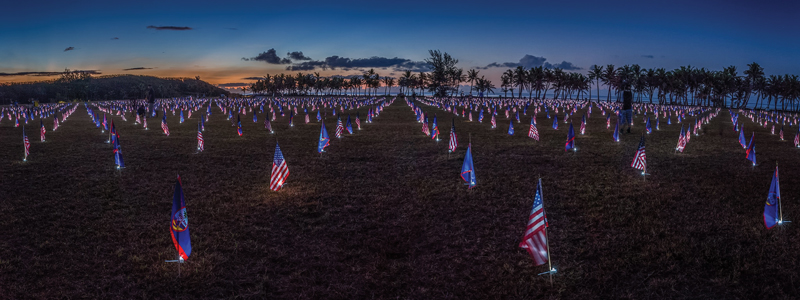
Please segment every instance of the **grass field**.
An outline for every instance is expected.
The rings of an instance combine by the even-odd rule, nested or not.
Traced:
[[[326,125],[333,140],[322,156],[315,152],[320,123],[303,124],[301,114],[290,129],[287,116],[273,122],[274,136],[263,128],[264,113],[255,124],[251,115],[242,116],[243,138],[215,106],[205,128],[206,151],[195,155],[197,115],[182,124],[169,114],[170,137],[162,135],[157,117],[149,119],[150,131],[115,117],[127,168],[117,172],[107,136],[92,124],[83,105],[41,144],[38,138],[38,119],[26,128],[32,143],[29,161],[22,163],[21,129],[6,119],[0,122],[0,299],[48,298],[123,298],[440,299],[790,299],[800,296],[800,237],[794,222],[768,231],[764,228],[762,214],[776,160],[780,161],[784,219],[798,221],[800,153],[790,142],[798,128],[786,126],[786,141],[745,119],[746,137],[754,130],[759,166],[752,167],[738,143],[726,109],[705,128],[702,135],[692,138],[683,154],[674,154],[681,124],[661,122],[661,130],[647,136],[648,179],[630,166],[643,126],[638,116],[632,134],[623,134],[616,144],[596,107],[585,134],[576,138],[577,153],[564,153],[568,125],[551,130],[552,120],[539,113],[540,142],[527,138],[529,116],[524,116],[513,137],[506,134],[509,120],[499,115],[497,129],[491,129],[487,118],[482,124],[455,117],[460,149],[448,158],[446,140],[452,114],[423,105],[424,111],[437,114],[444,139],[438,143],[426,138],[405,100],[398,99],[370,124],[362,123],[363,129],[338,141],[333,135],[336,121],[329,116]],[[526,252],[518,247],[530,212],[537,179],[541,176],[549,225],[548,232],[554,267],[558,270],[552,287]],[[187,204],[193,253],[178,275],[178,265],[163,261],[177,257],[168,230],[176,174],[181,174]],[[268,187],[276,136],[291,172],[282,191],[273,193]],[[459,174],[470,133],[478,185],[468,191]]]

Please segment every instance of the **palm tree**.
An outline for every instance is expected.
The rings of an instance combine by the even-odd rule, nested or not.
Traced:
[[[598,101],[600,101],[600,97],[599,90],[600,81],[603,77],[603,68],[597,65],[592,65],[589,71],[589,76],[590,80],[595,80],[596,82]]]
[[[760,86],[758,83],[764,79],[764,75],[763,68],[758,63],[754,62],[747,65],[748,69],[743,72],[746,76],[745,80],[746,88],[746,94],[744,103],[739,107],[746,107],[750,99],[751,94],[755,92],[760,92]],[[760,96],[756,99],[756,103],[757,103]]]
[[[616,78],[616,71],[613,64],[609,64],[608,66],[607,64],[605,71],[604,71],[602,80],[604,84],[606,84],[608,89],[607,102],[610,102],[610,97],[612,86]]]
[[[467,73],[467,81],[470,82],[470,90],[469,94],[471,98],[472,95],[472,90],[475,82],[478,78],[478,73],[480,72],[474,69],[470,69]]]
[[[501,76],[501,88],[504,93],[504,97],[507,97],[507,92],[509,91],[509,87],[512,86],[514,74],[512,70],[508,68]],[[513,89],[511,90],[512,94],[512,99],[513,97]]]
[[[383,82],[385,85],[385,95],[388,95],[388,91],[394,84],[395,79],[392,77],[385,77],[383,78]]]
[[[482,76],[480,78],[476,80],[476,88],[479,92],[480,93],[488,95],[488,93],[494,93],[494,89],[496,88],[493,83],[489,80],[488,80],[484,78],[486,77]]]
[[[517,86],[518,90],[518,98],[521,98],[521,96],[523,89],[527,82],[527,73],[524,68],[525,67],[519,66],[517,66],[513,71],[512,80],[513,84]]]

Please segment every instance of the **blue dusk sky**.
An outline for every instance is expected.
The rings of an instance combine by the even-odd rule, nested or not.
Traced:
[[[527,67],[546,64],[585,73],[592,64],[638,64],[644,68],[676,68],[682,65],[718,70],[730,65],[737,66],[740,74],[749,62],[757,62],[770,74],[800,74],[800,1],[546,1],[315,1],[201,1],[13,1],[0,11],[0,82],[41,80],[54,78],[35,73],[71,70],[95,70],[102,75],[125,74],[191,77],[198,76],[213,84],[254,82],[246,78],[280,73],[319,72],[324,76],[336,74],[359,74],[363,69],[372,67],[382,76],[399,77],[403,69],[421,70],[429,49],[439,49],[460,60],[459,67],[476,68],[499,86],[499,74],[510,66],[521,64]]]

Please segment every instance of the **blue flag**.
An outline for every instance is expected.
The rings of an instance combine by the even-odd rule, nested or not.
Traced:
[[[255,109],[253,112],[253,122],[256,123],[257,123],[257,115]],[[262,112],[263,110],[263,105],[262,107]]]
[[[764,218],[764,222],[767,229],[770,229],[780,222],[779,218],[780,196],[780,192],[778,172],[778,168],[776,165],[776,169],[773,176],[767,200],[765,205],[763,214]]]
[[[188,258],[191,253],[191,247],[187,215],[180,177],[178,176],[175,186],[172,209],[171,220],[171,224],[170,228],[172,239],[180,258],[184,260]]]
[[[242,128],[241,124],[240,115],[237,114],[237,132],[239,136],[242,136],[243,134]]]
[[[575,136],[574,129],[572,123],[570,123],[570,126],[568,132],[568,137],[565,146],[565,151],[567,151],[571,149],[575,149],[574,142]]]
[[[317,118],[318,122],[322,119],[321,116],[320,112],[318,109]]]
[[[514,132],[513,121],[510,121],[509,125],[508,134],[510,135],[514,135]]]
[[[743,130],[743,126],[742,124],[742,129],[738,131],[740,132],[739,138],[739,142],[742,147],[746,149],[747,147],[746,143],[746,139],[745,139]]]
[[[613,138],[615,142],[619,142],[619,122],[617,122],[615,126],[615,129],[613,134]]]
[[[753,139],[754,137],[754,132],[752,136],[746,152],[746,158],[752,162],[754,166],[755,164],[756,166],[756,153]]]
[[[647,134],[650,134],[652,131],[650,117],[648,117],[646,123],[646,130]]]
[[[318,143],[318,153],[320,153],[324,152],[324,148],[330,145],[329,144],[330,139],[327,132],[323,121],[321,128],[321,130]]]
[[[556,114],[553,121],[553,126],[552,124],[553,129],[557,130],[558,128],[558,118]]]
[[[113,139],[113,149],[115,156],[115,163],[117,166],[117,168],[125,168],[123,157],[121,153],[120,139],[119,138],[118,134],[115,129],[114,131],[116,132],[112,133]],[[113,123],[112,126],[113,128]]]
[[[349,134],[353,134],[353,130],[351,120],[351,118],[349,114],[348,115],[346,126],[347,131],[348,129]]]
[[[467,150],[461,172],[461,178],[466,181],[470,189],[476,185],[476,179],[471,151],[471,143],[470,143]]]

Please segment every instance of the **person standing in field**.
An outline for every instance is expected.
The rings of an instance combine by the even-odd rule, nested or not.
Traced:
[[[621,115],[623,124],[619,128],[621,134],[624,127],[622,126],[627,125],[627,133],[631,133],[632,113],[632,100],[633,96],[630,87],[626,86],[623,93],[623,102]]]

